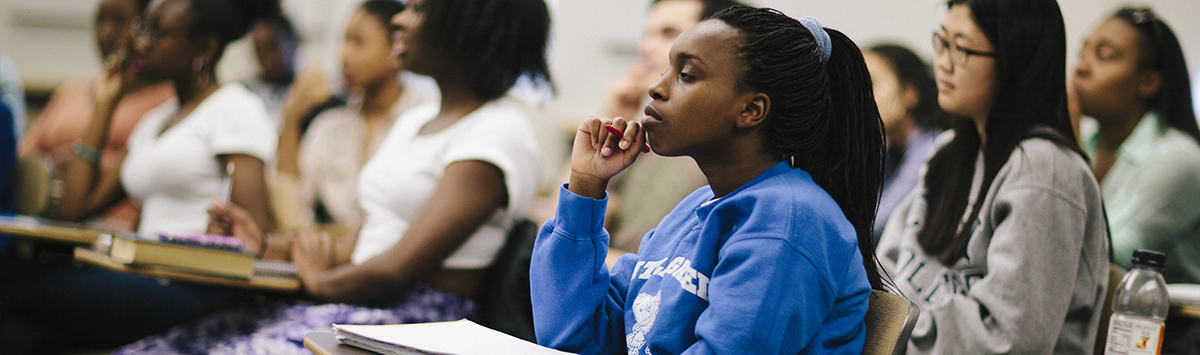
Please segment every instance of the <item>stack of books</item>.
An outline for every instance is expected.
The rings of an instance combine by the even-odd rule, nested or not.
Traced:
[[[115,233],[110,236],[101,236],[96,245],[96,250],[107,254],[113,262],[132,266],[156,268],[200,275],[216,276],[242,280],[248,280],[255,276],[295,277],[294,264],[283,262],[274,262],[256,259],[254,255],[243,251],[243,242],[238,238],[214,235],[161,234],[155,237],[140,236],[130,233]]]

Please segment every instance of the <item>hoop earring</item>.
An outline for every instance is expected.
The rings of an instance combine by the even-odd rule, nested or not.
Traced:
[[[207,86],[208,82],[208,77],[202,73],[204,62],[202,58],[197,58],[193,61],[192,68],[194,81],[198,83],[199,88],[203,88]]]

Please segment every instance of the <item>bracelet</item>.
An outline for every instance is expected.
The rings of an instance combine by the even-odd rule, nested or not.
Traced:
[[[100,163],[101,151],[86,145],[81,140],[76,140],[73,145],[73,153],[85,161],[97,166]]]

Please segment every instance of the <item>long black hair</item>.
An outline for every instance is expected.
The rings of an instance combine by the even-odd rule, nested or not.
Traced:
[[[916,124],[923,129],[930,130],[943,130],[949,128],[949,117],[943,112],[938,104],[938,94],[936,84],[930,66],[926,63],[916,54],[907,48],[896,44],[879,44],[869,47],[867,51],[879,55],[888,62],[902,87],[910,85],[915,88],[919,99],[916,106],[912,111]]]
[[[735,6],[714,14],[712,18],[722,21],[739,31],[743,38],[738,54],[745,64],[741,85],[768,95],[772,105],[765,122],[769,148],[783,159],[790,160],[792,167],[804,169],[838,204],[845,216],[855,228],[864,266],[872,288],[883,288],[873,240],[872,229],[882,181],[884,148],[882,123],[874,98],[869,74],[860,50],[847,36],[833,29],[825,29],[832,41],[830,58],[825,64],[812,34],[799,22],[776,10]]]
[[[527,76],[533,83],[553,86],[545,55],[550,28],[550,16],[544,0],[429,0],[424,3],[425,16],[421,29],[421,35],[426,43],[435,43],[440,55],[461,65],[474,90],[487,101],[503,96],[523,76]]]
[[[1077,153],[1086,160],[1078,145],[1067,113],[1065,79],[1066,45],[1064,24],[1060,8],[1054,0],[949,0],[947,6],[968,5],[975,23],[995,48],[995,70],[996,86],[992,88],[994,100],[986,121],[987,144],[983,148],[984,169],[983,182],[967,219],[962,221],[968,206],[977,158],[982,142],[973,120],[961,117],[954,118],[954,138],[930,159],[925,179],[927,206],[926,223],[917,236],[918,242],[927,254],[936,255],[942,264],[951,265],[966,254],[966,248],[987,192],[994,179],[1022,140],[1037,137],[1050,140]]]
[[[1139,68],[1159,70],[1161,76],[1162,84],[1157,94],[1151,98],[1149,103],[1152,110],[1157,112],[1163,122],[1186,133],[1200,143],[1200,128],[1198,128],[1193,106],[1191,88],[1185,59],[1180,45],[1174,33],[1167,24],[1163,21],[1149,8],[1136,8],[1126,7],[1117,11],[1113,16],[1124,21],[1137,30],[1141,38],[1138,42],[1139,52]]]

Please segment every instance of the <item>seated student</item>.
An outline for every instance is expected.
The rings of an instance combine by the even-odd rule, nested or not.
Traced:
[[[1082,145],[1093,159],[1093,169],[1101,184],[1110,223],[1115,263],[1126,269],[1131,268],[1131,256],[1135,249],[1151,249],[1166,253],[1168,258],[1162,274],[1168,283],[1200,283],[1200,183],[1200,134],[1193,109],[1191,89],[1185,60],[1178,41],[1170,28],[1149,9],[1122,8],[1094,30],[1083,47],[1074,75],[1073,85],[1082,115],[1093,117],[1095,124],[1081,126]]]
[[[1170,27],[1151,10],[1146,8],[1122,8],[1099,25],[1084,44],[1072,83],[1080,113],[1095,118],[1081,127],[1082,145],[1093,159],[1093,169],[1101,184],[1112,236],[1114,262],[1123,268],[1130,269],[1132,253],[1137,249],[1149,249],[1163,252],[1168,256],[1162,274],[1167,283],[1200,283],[1200,132],[1193,109],[1191,87],[1185,60],[1179,43]],[[1166,354],[1200,350],[1200,322],[1172,316],[1168,320],[1162,350]]]
[[[204,353],[251,353],[304,354],[303,339],[306,332],[329,329],[331,323],[373,324],[448,321],[473,315],[482,292],[486,272],[506,238],[507,231],[530,207],[539,181],[540,158],[531,123],[519,103],[505,94],[522,75],[538,83],[550,84],[550,76],[544,55],[550,27],[549,13],[543,0],[414,0],[392,20],[396,28],[394,51],[409,70],[435,79],[441,91],[441,102],[412,109],[399,119],[360,175],[360,201],[367,215],[358,235],[335,243],[323,235],[305,234],[292,245],[279,236],[268,237],[269,255],[284,255],[290,250],[308,300],[279,300],[262,306],[218,314],[118,349],[117,354]],[[222,232],[258,232],[253,220],[239,208],[215,207],[215,226]]]
[[[919,305],[921,311],[907,348],[908,354],[1060,353],[1089,354],[1093,351],[1108,279],[1107,239],[1099,188],[1075,140],[1068,117],[1065,85],[1046,83],[1065,83],[1065,32],[1061,11],[1054,0],[951,0],[948,13],[933,36],[939,106],[954,118],[953,133],[945,134],[918,185],[888,221],[878,247],[878,257],[903,294]]]
[[[288,91],[292,85],[295,74],[296,53],[299,46],[299,39],[290,21],[280,9],[274,8],[265,16],[254,23],[251,28],[250,33],[254,46],[255,55],[260,71],[255,77],[243,83],[247,88],[261,98],[267,109],[273,124],[277,129],[281,127],[283,122],[282,114]]]
[[[276,181],[291,187],[272,191],[288,195],[295,203],[288,205],[274,205],[282,210],[275,211],[281,230],[311,228],[317,221],[345,226],[353,230],[362,223],[362,212],[358,204],[358,172],[375,152],[398,117],[409,109],[432,100],[419,90],[408,90],[398,78],[402,70],[397,59],[391,54],[390,19],[405,6],[396,0],[368,0],[362,4],[347,26],[341,52],[344,81],[353,90],[350,105],[323,111],[313,119],[302,139],[302,113],[311,111],[329,99],[327,93],[324,98],[309,99],[307,94],[294,93],[288,101],[283,128],[280,137]],[[317,65],[300,77],[294,87],[301,91],[328,90]],[[288,229],[282,226],[284,220],[291,221]]]
[[[877,241],[893,210],[916,185],[919,179],[919,170],[931,153],[935,139],[945,128],[946,124],[944,116],[937,104],[937,88],[929,66],[909,49],[897,45],[882,44],[871,47],[862,53],[871,73],[875,99],[880,111],[886,133],[887,153],[885,163],[883,190],[874,224],[874,234]]]
[[[561,188],[558,215],[543,226],[535,247],[530,275],[535,326],[539,344],[582,354],[700,353],[771,354],[862,352],[865,336],[864,320],[870,289],[882,287],[873,252],[871,225],[882,179],[883,129],[872,96],[869,74],[857,46],[841,32],[823,28],[811,17],[798,22],[777,11],[734,6],[685,31],[674,41],[668,71],[648,89],[651,101],[641,122],[607,118],[586,120],[579,128],[572,153],[570,182]],[[642,242],[637,254],[624,254],[610,270],[604,263],[609,239],[603,227],[608,179],[633,163],[646,141],[658,155],[692,157],[710,182],[683,200]],[[611,129],[623,131],[623,137],[609,133]]]
[[[273,159],[276,135],[260,100],[240,84],[220,84],[215,69],[227,44],[245,34],[254,18],[264,10],[265,2],[222,0],[162,0],[153,3],[140,23],[133,51],[126,62],[118,52],[95,88],[95,113],[75,151],[78,156],[67,165],[61,214],[74,220],[98,212],[129,195],[142,203],[137,233],[152,236],[161,232],[204,233],[208,222],[207,208],[220,192],[226,165],[233,164],[231,203],[243,207],[257,222],[268,225],[263,173],[264,162]],[[10,261],[0,267],[0,326],[14,331],[0,332],[0,342],[17,352],[51,352],[62,346],[113,346],[130,342],[214,311],[239,305],[244,295],[241,291],[184,283],[171,283],[90,267]],[[172,81],[178,97],[147,113],[130,134],[128,153],[114,158],[119,169],[100,170],[105,158],[98,149],[108,138],[116,104],[127,91],[130,76]]]
[[[20,156],[46,155],[55,162],[55,180],[61,181],[67,164],[76,158],[73,150],[75,142],[82,138],[94,111],[93,89],[96,78],[67,83],[55,90],[49,101],[20,141],[18,151]],[[102,153],[100,170],[119,170],[119,156],[124,153],[129,136],[135,126],[147,112],[174,97],[174,88],[169,80],[154,81],[144,76],[133,76],[126,85],[127,91],[114,108],[107,136],[99,147]],[[107,58],[126,46],[133,37],[132,24],[146,9],[150,0],[104,0],[98,5],[94,30],[96,43],[102,58]],[[113,228],[127,230],[135,229],[138,221],[138,207],[132,199],[127,198],[114,206],[100,212],[104,222]]]

